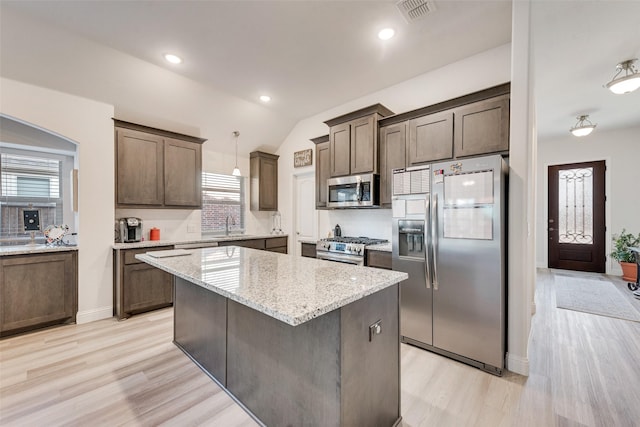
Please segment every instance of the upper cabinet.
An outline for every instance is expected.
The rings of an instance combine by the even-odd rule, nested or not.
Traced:
[[[316,192],[316,208],[323,209],[327,209],[327,181],[330,176],[330,148],[329,135],[325,135],[311,140],[316,146],[315,150],[316,154],[315,178]]]
[[[391,194],[392,171],[393,169],[406,167],[406,136],[407,122],[400,123],[391,125],[380,128],[380,202],[381,206],[387,206],[391,205],[392,193]]]
[[[185,135],[135,124],[114,119],[115,124],[116,150],[116,207],[121,208],[131,207],[146,208],[201,208],[202,143],[205,139]]]
[[[453,125],[454,121],[452,112],[441,112],[420,117],[409,121],[409,138],[407,150],[407,166],[411,166],[432,161],[452,158],[453,154]]]
[[[509,95],[499,97],[474,103],[454,110],[455,118],[454,144],[456,157],[463,157],[509,150]]]
[[[278,157],[280,156],[258,151],[250,152],[250,209],[253,211],[277,211],[278,207]]]
[[[381,104],[376,104],[357,111],[324,122],[330,127],[329,140],[329,150],[330,176],[335,177],[367,173],[378,173],[378,122],[380,118],[394,114]]]

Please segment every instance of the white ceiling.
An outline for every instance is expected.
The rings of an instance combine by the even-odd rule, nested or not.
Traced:
[[[43,22],[182,75],[214,89],[259,105],[258,96],[267,92],[274,100],[265,107],[289,124],[458,60],[509,42],[511,38],[511,1],[477,1],[435,0],[436,11],[413,24],[406,24],[395,7],[395,1],[105,1],[97,0],[75,1],[24,1],[2,0],[2,8]],[[541,139],[566,134],[578,114],[589,113],[599,130],[638,124],[640,120],[640,92],[617,97],[601,87],[612,77],[617,61],[640,56],[640,1],[532,1],[532,44],[538,131]],[[35,84],[54,84],[25,67],[35,65],[26,60],[18,66],[2,65],[14,76],[31,76]],[[71,92],[91,97],[90,82],[81,79],[64,82]],[[377,30],[390,25],[397,30],[397,36],[386,42],[376,39]],[[164,62],[161,55],[169,50],[185,58],[183,65],[173,66]],[[115,95],[100,100],[124,109]],[[17,44],[25,40],[6,40],[2,43]]]
[[[258,102],[259,94],[268,93],[273,99],[268,108],[295,119],[304,118],[472,55],[509,42],[511,38],[511,5],[509,1],[436,1],[436,12],[410,24],[406,24],[392,1],[79,1],[47,0],[43,1],[3,1],[3,7],[9,7],[139,58],[252,102]],[[185,60],[180,66],[168,65],[161,56],[167,52],[175,52]],[[396,29],[396,36],[388,41],[379,40],[376,33],[387,25]]]
[[[569,130],[576,122],[576,116],[589,113],[591,122],[597,123],[596,132],[640,124],[640,90],[630,94],[615,95],[603,87],[614,76],[616,64],[626,59],[640,58],[640,1],[536,1],[532,3],[533,74],[537,109],[538,135],[542,139],[568,134]],[[640,69],[640,61],[635,66]]]

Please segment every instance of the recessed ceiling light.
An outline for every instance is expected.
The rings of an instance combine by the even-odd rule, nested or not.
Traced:
[[[262,95],[258,98],[263,102],[265,102],[265,103],[270,101],[271,99],[271,97],[267,95]]]
[[[395,31],[391,28],[387,28],[383,29],[378,33],[378,37],[382,40],[387,40],[391,38],[395,35]]]
[[[182,59],[176,55],[172,54],[165,54],[164,57],[167,61],[174,64],[178,64],[182,63]]]

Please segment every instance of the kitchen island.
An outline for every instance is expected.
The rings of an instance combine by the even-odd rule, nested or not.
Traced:
[[[239,402],[260,422],[268,426],[305,425],[337,426],[342,425],[392,426],[400,420],[399,325],[399,282],[407,278],[407,274],[231,246],[184,251],[182,255],[162,257],[162,253],[138,254],[136,258],[175,275],[174,320],[174,343]]]

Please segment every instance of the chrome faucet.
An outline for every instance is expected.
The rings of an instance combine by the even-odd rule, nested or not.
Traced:
[[[226,222],[225,235],[228,236],[229,234],[229,220],[231,220],[231,225],[236,225],[235,220],[231,215],[228,215],[226,218]]]

